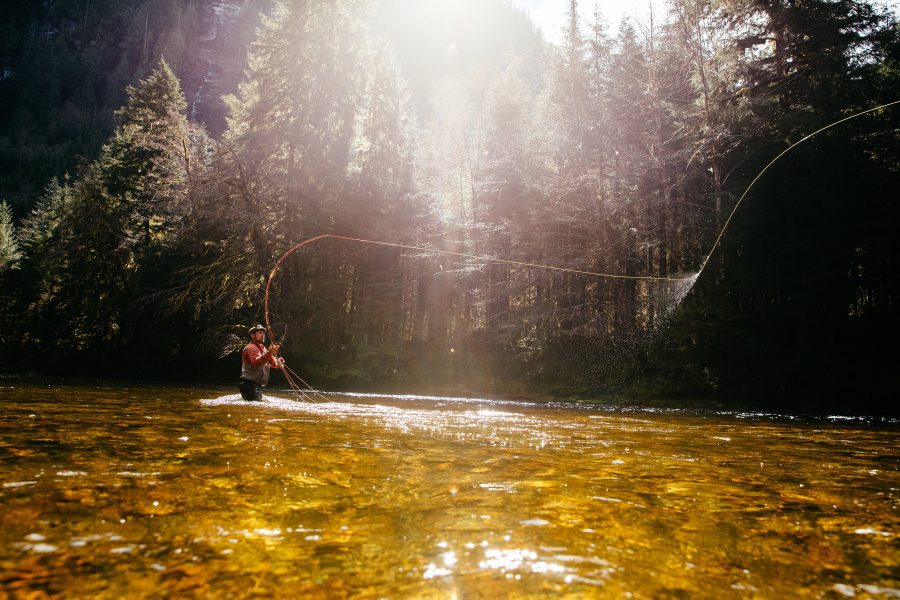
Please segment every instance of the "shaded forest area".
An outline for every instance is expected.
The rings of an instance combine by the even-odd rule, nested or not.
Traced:
[[[204,2],[87,0],[83,2],[32,2],[6,7],[0,37],[0,193],[0,318],[4,366],[74,374],[231,380],[248,324],[262,320],[264,280],[276,259],[292,244],[324,232],[582,270],[635,276],[688,277],[700,269],[736,200],[765,165],[794,141],[846,115],[900,98],[900,31],[895,17],[872,4],[847,0],[671,0],[666,15],[609,27],[598,10],[592,22],[579,22],[574,0],[563,46],[547,46],[525,15],[500,0],[449,3],[410,1]],[[836,126],[783,157],[755,186],[695,285],[618,280],[328,241],[289,258],[276,281],[271,315],[290,364],[321,388],[449,391],[685,402],[701,399],[780,410],[896,411],[892,346],[898,334],[898,110],[890,109]]]

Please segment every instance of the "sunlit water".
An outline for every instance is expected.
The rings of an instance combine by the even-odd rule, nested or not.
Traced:
[[[789,419],[768,415],[603,410],[509,402],[418,397],[332,396],[329,402],[302,404],[285,397],[252,404],[220,391],[199,389],[44,387],[0,383],[0,509],[0,596],[161,596],[374,598],[681,597],[900,597],[899,426],[894,420]]]

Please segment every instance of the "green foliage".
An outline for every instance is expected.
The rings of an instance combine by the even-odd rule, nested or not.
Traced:
[[[21,257],[14,232],[12,218],[12,212],[7,202],[3,201],[0,204],[0,271],[16,268]]]
[[[149,74],[162,56],[186,83],[193,117],[218,133],[224,126],[224,107],[220,95],[234,89],[243,71],[245,46],[231,45],[232,40],[245,39],[258,24],[258,11],[270,5],[269,0],[253,0],[237,3],[242,10],[232,19],[215,25],[216,38],[210,39],[209,24],[216,7],[212,0],[185,2],[173,0],[89,0],[85,2],[45,2],[29,1],[2,3],[0,17],[0,196],[8,199],[18,217],[30,210],[47,181],[54,176],[59,178],[91,161],[116,127],[114,111],[126,101],[126,87]]]
[[[31,213],[22,222],[19,235],[26,254],[19,298],[20,321],[15,325],[34,351],[54,350],[62,356],[83,355],[93,352],[107,358],[126,345],[138,350],[146,327],[161,317],[160,310],[166,305],[156,296],[170,277],[171,256],[167,250],[175,245],[175,225],[180,221],[189,201],[191,149],[203,140],[202,132],[191,127],[184,116],[185,105],[178,82],[163,60],[155,71],[137,86],[128,90],[129,101],[119,114],[122,122],[96,161],[85,168],[74,182],[53,180]]]
[[[644,277],[679,277],[699,269],[741,191],[767,162],[791,142],[851,111],[896,98],[899,37],[887,17],[865,3],[675,0],[666,23],[622,24],[611,37],[599,11],[586,27],[572,9],[563,47],[545,47],[523,15],[499,1],[428,11],[412,0],[372,6],[364,0],[275,2],[247,47],[246,74],[236,93],[227,97],[227,128],[216,142],[191,120],[178,73],[187,72],[202,5],[153,0],[127,11],[118,3],[101,4],[122,31],[106,44],[87,44],[83,28],[108,22],[89,11],[81,24],[26,48],[20,56],[47,64],[53,80],[31,71],[0,91],[14,133],[0,139],[1,176],[11,187],[70,168],[74,144],[95,158],[70,178],[54,179],[14,233],[9,208],[0,209],[0,246],[22,254],[18,270],[4,269],[3,321],[35,360],[54,352],[76,371],[99,356],[143,374],[216,363],[233,375],[236,343],[248,323],[262,320],[264,284],[274,261],[296,242],[326,232],[576,270]],[[269,312],[279,333],[287,328],[287,358],[315,384],[336,387],[383,386],[572,394],[704,395],[816,409],[822,390],[864,390],[872,407],[890,395],[890,363],[876,348],[896,331],[898,209],[889,191],[898,188],[896,111],[848,123],[785,157],[753,190],[687,300],[675,311],[684,290],[671,283],[589,276],[328,241],[285,260],[273,285]],[[32,173],[14,183],[22,140],[34,140]],[[459,46],[442,31],[453,19],[472,24]],[[17,23],[49,14],[30,4],[11,16]],[[402,16],[422,25],[416,36],[401,28]],[[11,30],[3,29],[0,44],[22,43]],[[49,13],[64,22],[75,16],[59,7]],[[60,117],[56,108],[68,102],[74,121]],[[239,30],[247,35],[256,16],[242,18]]]

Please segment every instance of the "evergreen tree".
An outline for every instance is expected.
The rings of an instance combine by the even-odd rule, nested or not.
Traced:
[[[62,316],[56,307],[60,299],[59,290],[69,268],[79,269],[69,255],[70,249],[62,243],[64,227],[68,224],[66,211],[70,204],[71,198],[67,179],[62,185],[54,177],[29,214],[21,220],[17,235],[24,254],[20,272],[13,282],[16,292],[7,307],[8,326],[17,347],[23,338],[29,340],[28,353],[45,351],[59,343],[59,335],[66,333],[61,326]]]
[[[28,215],[21,222],[19,232],[19,238],[26,252],[27,260],[34,261],[42,251],[49,247],[54,237],[58,234],[64,218],[64,210],[68,200],[68,177],[61,186],[58,179],[53,177],[44,192]]]
[[[177,78],[163,57],[153,72],[137,86],[127,88],[128,99],[126,105],[115,113],[120,122],[103,160],[109,163],[108,178],[109,192],[121,198],[130,209],[126,226],[132,234],[137,236],[145,250],[165,237],[165,232],[173,226],[183,197],[187,177],[190,173],[190,147],[195,143],[190,137],[198,132],[189,126],[185,113],[187,105]]]
[[[115,110],[126,102],[126,86],[135,83],[152,72],[162,55],[182,80],[191,103],[191,118],[218,134],[223,130],[225,106],[220,96],[235,90],[243,71],[247,39],[259,22],[259,11],[269,8],[271,0],[200,0],[185,2],[173,0],[90,0],[86,2],[6,2],[0,10],[0,160],[0,197],[7,198],[17,215],[27,213],[51,176],[61,177],[96,157],[116,127]],[[207,27],[217,11],[224,11],[211,32]]]
[[[14,231],[12,219],[12,212],[8,204],[4,200],[0,204],[0,271],[16,268],[21,257]]]
[[[197,142],[202,143],[202,132],[189,128],[184,115],[185,104],[178,82],[163,60],[146,80],[128,90],[129,101],[119,113],[121,124],[96,161],[87,166],[72,184],[52,181],[32,213],[24,220],[20,236],[26,252],[26,267],[32,279],[23,286],[23,310],[33,315],[44,314],[56,329],[50,332],[37,325],[24,338],[71,353],[80,353],[108,346],[108,351],[131,344],[138,348],[143,335],[154,337],[147,328],[162,316],[164,304],[155,294],[171,276],[166,258],[173,226],[188,205],[190,161],[197,156]]]
[[[13,323],[13,316],[16,312],[15,305],[19,299],[21,291],[17,286],[18,280],[17,273],[19,262],[22,257],[14,233],[11,208],[4,200],[0,205],[0,330],[0,342],[5,346],[13,341],[15,334],[12,327]]]

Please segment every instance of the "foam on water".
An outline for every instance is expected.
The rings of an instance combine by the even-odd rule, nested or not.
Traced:
[[[420,405],[404,407],[382,404],[359,403],[330,401],[326,402],[306,402],[277,396],[265,395],[263,401],[245,401],[238,395],[227,395],[217,398],[200,400],[201,404],[207,406],[233,406],[264,407],[293,412],[300,412],[319,415],[350,417],[380,417],[401,418],[405,420],[414,420],[420,418],[433,418],[436,413],[449,413],[463,416],[468,419],[475,418],[497,420],[508,420],[526,417],[523,414],[490,409],[464,410],[455,406],[449,412],[439,401],[448,399],[433,397],[417,397],[417,399],[439,400],[433,405],[423,409]],[[505,401],[459,398],[450,400],[457,404],[465,403],[510,403]],[[409,400],[410,396],[365,395],[369,397],[390,400]]]
[[[342,412],[348,407],[365,407],[382,406],[373,404],[356,404],[345,402],[312,402],[272,395],[268,393],[263,396],[263,401],[246,401],[238,394],[230,394],[211,399],[204,399],[199,402],[207,406],[233,405],[240,406],[263,406],[292,411],[329,413],[335,411]],[[315,395],[325,394],[329,397],[340,397],[407,402],[418,401],[433,402],[435,408],[447,405],[483,404],[507,406],[542,406],[538,403],[520,400],[492,399],[475,397],[426,395],[416,394],[397,394],[350,392],[324,392],[314,391]],[[546,405],[556,407],[580,407],[576,403],[554,402]],[[279,390],[278,393],[290,394],[290,390]]]
[[[329,402],[305,402],[267,395],[262,402],[244,400],[238,395],[228,395],[213,399],[201,400],[201,404],[208,406],[242,406],[273,409],[322,417],[375,420],[385,427],[405,432],[414,431],[423,431],[443,437],[465,438],[473,442],[486,443],[503,443],[495,438],[497,433],[505,433],[505,439],[512,439],[519,430],[537,428],[538,421],[534,418],[523,414],[494,410],[486,410],[468,406],[467,403],[484,403],[489,401],[467,399],[463,402],[436,403],[422,406],[421,401],[415,405],[403,406],[375,403]],[[471,427],[475,423],[482,425],[489,423],[495,427],[491,432],[479,427]],[[382,397],[386,400],[409,402],[408,398]],[[548,443],[550,439],[543,439],[543,443]]]
[[[433,418],[436,411],[450,409],[460,415],[459,409],[468,405],[478,405],[476,416],[484,417],[525,416],[521,414],[495,410],[494,406],[506,407],[567,409],[605,413],[591,418],[607,418],[608,414],[646,414],[729,417],[740,420],[822,422],[837,424],[872,425],[900,425],[900,418],[878,415],[841,415],[785,414],[772,412],[641,406],[624,406],[599,403],[581,403],[561,401],[544,402],[456,396],[437,396],[417,394],[397,394],[350,392],[326,392],[328,397],[341,397],[380,400],[399,403],[418,403],[414,406],[404,406],[334,401],[326,402],[309,402],[287,397],[264,395],[263,401],[246,401],[237,393],[199,401],[204,406],[243,406],[306,413],[313,415],[352,416],[390,416],[395,417],[404,413],[411,417],[426,417]],[[434,404],[423,409],[422,402],[430,402]],[[287,389],[278,393],[290,393]]]
[[[359,398],[382,398],[387,397],[402,400],[425,400],[451,402],[460,402],[483,401],[477,398],[457,396],[435,396],[425,395],[407,394],[389,395],[373,393],[349,392],[328,392],[329,395],[341,396]]]

